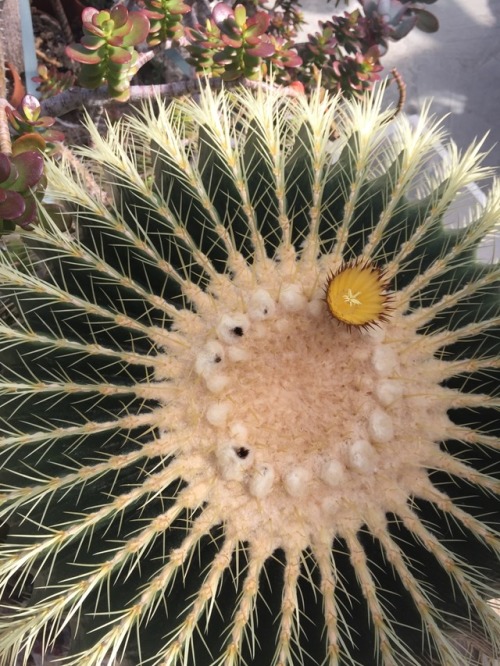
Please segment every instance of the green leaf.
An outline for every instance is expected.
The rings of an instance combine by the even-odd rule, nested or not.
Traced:
[[[0,218],[0,236],[4,235],[5,234],[9,234],[15,231],[15,223],[9,220],[1,220]]]
[[[212,9],[212,18],[216,25],[221,29],[221,24],[229,18],[234,18],[234,13],[230,6],[225,3],[219,3]]]
[[[37,208],[36,201],[33,196],[30,196],[24,200],[25,206],[24,212],[19,216],[15,218],[16,224],[20,226],[25,227],[32,223],[36,221],[37,215]]]
[[[111,20],[114,22],[115,30],[112,32],[115,33],[117,29],[124,27],[126,25],[130,15],[127,9],[123,4],[119,4],[111,9],[110,16]]]
[[[46,141],[40,134],[34,133],[27,133],[15,140],[12,145],[12,152],[14,156],[29,151],[37,151],[44,152],[46,145]]]
[[[239,4],[234,9],[234,18],[237,24],[242,29],[245,25],[247,17],[246,9],[243,5]]]
[[[44,161],[42,155],[36,151],[26,151],[17,155],[12,158],[12,162],[18,172],[18,177],[10,189],[19,192],[24,191],[36,185],[42,177],[44,170]]]
[[[150,24],[148,19],[142,12],[129,12],[129,19],[128,24],[131,26],[126,35],[124,35],[122,44],[126,47],[134,46],[146,40],[150,29]]]
[[[70,45],[65,48],[66,55],[70,58],[78,62],[85,64],[93,65],[101,63],[101,58],[99,54],[88,51],[83,45],[77,44],[73,44],[75,45]]]
[[[132,55],[129,51],[124,48],[119,47],[115,46],[109,47],[109,60],[113,63],[121,65],[128,63],[132,60]]]
[[[266,58],[272,56],[275,52],[274,46],[268,42],[262,42],[255,47],[246,50],[246,54],[250,56],[254,56],[260,58]]]
[[[25,117],[29,122],[33,123],[38,120],[40,113],[41,108],[38,99],[32,95],[25,95],[22,101],[21,106]]]
[[[107,23],[111,20],[111,13],[105,10],[101,10],[103,11],[98,11],[93,15],[92,19],[92,23],[94,26],[102,28],[104,30]]]
[[[96,50],[100,47],[106,44],[106,41],[103,37],[95,35],[85,35],[81,40],[81,44],[87,49],[92,50]]]
[[[102,67],[91,65],[83,65],[81,68],[78,79],[80,85],[86,88],[93,89],[97,88],[104,83],[105,79],[103,69]]]
[[[122,102],[127,102],[130,96],[130,87],[128,86],[125,90],[121,91],[114,89],[110,87],[109,89],[109,93],[112,98],[116,100]]]
[[[87,24],[84,28],[84,32],[85,34],[94,35],[100,37],[104,37],[104,35],[103,30],[99,27],[92,24]]]
[[[268,28],[270,23],[270,17],[268,13],[263,11],[260,11],[250,18],[247,23],[248,27],[245,31],[245,36],[250,36],[250,37],[264,34]]]
[[[95,25],[94,21],[94,17],[99,14],[99,10],[93,7],[86,7],[82,12],[82,23],[86,29],[86,24],[89,23]]]

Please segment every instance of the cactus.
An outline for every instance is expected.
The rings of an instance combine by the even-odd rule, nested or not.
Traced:
[[[444,133],[426,111],[416,126],[384,109],[380,87],[364,99],[345,102],[327,95],[284,97],[281,90],[202,92],[200,99],[145,107],[142,116],[110,124],[105,138],[91,124],[92,147],[79,149],[83,167],[73,174],[70,163],[48,163],[49,194],[63,207],[79,233],[77,239],[46,218],[26,235],[31,259],[0,258],[0,293],[10,315],[1,325],[1,513],[0,580],[4,606],[0,615],[0,664],[26,663],[35,643],[49,652],[71,630],[71,647],[61,663],[67,666],[153,665],[158,666],[466,665],[462,636],[499,658],[499,619],[489,601],[498,594],[500,541],[498,532],[499,452],[498,400],[500,307],[497,265],[477,261],[478,243],[492,234],[500,213],[500,185],[495,180],[484,205],[470,209],[466,223],[447,229],[442,220],[466,185],[492,175],[482,164],[480,143],[461,153],[450,141],[444,161],[436,163],[433,147]],[[102,192],[100,197],[87,186],[91,175]]]

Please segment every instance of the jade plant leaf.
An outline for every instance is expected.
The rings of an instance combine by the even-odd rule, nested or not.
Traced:
[[[6,181],[7,181],[11,174],[11,163],[8,157],[4,154],[0,152],[0,185]]]
[[[80,63],[92,65],[98,64],[102,61],[100,55],[92,51],[89,51],[87,47],[83,45],[79,44],[74,44],[66,47],[66,54],[72,59]]]
[[[6,190],[0,189],[0,219],[13,220],[22,215],[25,210],[25,202],[22,196],[17,192],[10,190]]]
[[[10,189],[19,192],[24,191],[36,185],[42,177],[44,169],[44,161],[42,155],[36,151],[26,151],[14,156],[12,160],[13,165],[17,168],[18,176],[15,182]]]

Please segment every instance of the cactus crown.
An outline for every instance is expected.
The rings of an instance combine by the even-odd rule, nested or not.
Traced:
[[[81,170],[49,163],[49,190],[78,227],[78,240],[59,228],[45,211],[43,225],[28,233],[31,260],[0,258],[0,290],[12,321],[0,324],[1,515],[7,526],[0,550],[0,583],[5,605],[0,620],[0,664],[9,665],[19,654],[24,661],[38,641],[49,654],[69,627],[73,636],[65,665],[241,666],[462,664],[465,656],[453,630],[474,636],[498,655],[499,620],[487,600],[498,592],[498,423],[499,329],[498,266],[477,263],[476,248],[493,230],[500,213],[500,186],[495,182],[484,205],[471,210],[466,223],[446,230],[442,220],[464,186],[487,176],[478,145],[461,154],[451,143],[443,164],[432,164],[433,148],[443,133],[425,112],[416,127],[382,109],[382,90],[365,99],[348,103],[326,96],[283,98],[278,91],[203,93],[200,99],[146,107],[142,116],[111,125],[105,138],[91,125],[93,147],[81,150]],[[325,303],[326,285],[344,314],[372,288],[379,310],[390,296],[390,308],[365,328],[338,324]]]

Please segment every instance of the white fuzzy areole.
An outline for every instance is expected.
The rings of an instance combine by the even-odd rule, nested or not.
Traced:
[[[390,377],[396,372],[399,366],[399,359],[396,351],[392,346],[380,345],[373,350],[372,360],[373,368],[378,375],[382,377]]]
[[[375,388],[377,398],[382,406],[387,407],[399,399],[400,399],[404,392],[402,381],[398,380],[385,379],[378,382]]]
[[[271,493],[275,478],[274,468],[268,464],[261,464],[256,466],[249,484],[249,490],[252,495],[258,499],[262,499]]]
[[[207,376],[216,370],[222,363],[224,359],[225,353],[223,345],[215,340],[210,340],[196,356],[195,365],[195,369],[196,373],[202,376]]]
[[[241,338],[246,334],[250,326],[249,318],[244,313],[233,313],[231,314],[223,314],[220,319],[216,329],[217,334],[221,342],[229,345],[239,343]]]
[[[254,454],[252,450],[235,440],[230,439],[222,442],[218,447],[216,455],[219,469],[221,476],[226,480],[233,480],[238,481],[242,480],[247,472],[252,466],[254,462]]]
[[[222,427],[226,422],[228,414],[230,410],[230,404],[226,402],[218,402],[214,403],[210,403],[207,408],[206,413],[206,418],[208,422],[212,425],[216,427]]]
[[[248,360],[249,356],[246,350],[236,346],[232,346],[227,349],[227,354],[229,359],[234,362],[240,362]]]
[[[283,480],[284,486],[288,494],[294,497],[301,497],[307,494],[308,488],[308,484],[312,475],[310,469],[299,467],[288,471]]]
[[[248,430],[244,424],[240,422],[235,422],[230,425],[229,430],[230,435],[236,442],[241,444],[248,441]]]
[[[320,477],[327,485],[333,488],[337,488],[345,479],[346,473],[345,467],[339,460],[331,460],[321,466]]]
[[[377,454],[370,442],[364,439],[359,439],[349,444],[348,451],[350,466],[362,473],[371,473],[375,471],[377,462]]]
[[[298,312],[307,306],[307,300],[304,295],[300,284],[289,284],[282,287],[280,291],[279,300],[280,305],[286,310],[292,312]]]
[[[392,417],[385,411],[379,407],[375,407],[369,417],[369,434],[372,440],[377,443],[385,443],[391,441],[394,436],[394,427]]]
[[[209,391],[213,393],[219,393],[225,389],[230,381],[228,376],[222,373],[217,374],[213,373],[206,377],[206,384]]]
[[[276,303],[269,293],[263,289],[258,289],[251,296],[248,307],[248,315],[252,320],[263,321],[271,318],[275,315],[276,309]]]

